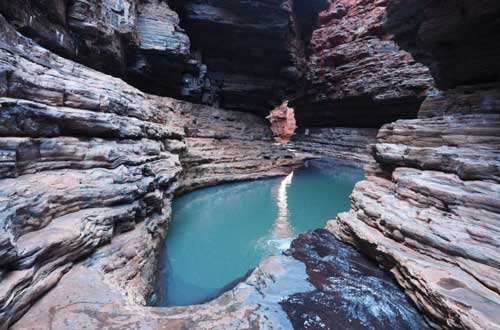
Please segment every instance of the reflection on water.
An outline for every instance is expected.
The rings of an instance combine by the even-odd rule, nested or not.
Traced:
[[[289,221],[289,214],[288,205],[287,190],[288,186],[292,183],[293,175],[293,171],[281,182],[279,187],[278,194],[276,199],[278,208],[278,215],[271,235],[275,238],[282,238],[289,237],[293,234],[293,229]]]
[[[256,246],[257,249],[263,249],[266,255],[274,255],[289,248],[294,236],[294,229],[290,222],[289,215],[287,189],[292,183],[294,173],[292,172],[281,181],[275,198],[278,209],[278,214],[274,223],[274,225],[269,235],[267,235],[259,239]]]
[[[215,296],[236,280],[258,265],[264,257],[278,254],[287,249],[295,236],[300,233],[312,229],[325,226],[327,220],[335,218],[336,214],[349,209],[349,196],[355,183],[362,179],[362,170],[331,161],[311,161],[306,168],[294,172],[286,177],[222,185],[198,190],[175,199],[173,205],[173,221],[168,230],[164,255],[160,261],[161,265],[158,286],[158,300],[156,304],[162,306],[185,305],[199,303]]]

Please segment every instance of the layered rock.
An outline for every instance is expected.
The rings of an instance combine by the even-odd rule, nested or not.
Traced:
[[[79,264],[66,274],[58,286],[39,301],[12,329],[65,329],[68,325],[90,329],[109,327],[144,329],[184,329],[189,328],[206,329],[289,329],[293,327],[300,329],[333,329],[339,325],[351,326],[355,324],[358,329],[372,329],[379,326],[387,326],[400,329],[428,329],[427,325],[390,277],[352,248],[336,240],[325,229],[302,235],[294,242],[290,254],[295,257],[281,255],[269,258],[261,263],[248,278],[228,292],[211,302],[195,306],[162,308],[134,306],[114,303],[121,298],[107,286],[91,264]],[[93,284],[82,290],[81,283],[91,278]],[[47,314],[47,303],[53,306],[51,312]],[[356,317],[360,322],[352,321]]]
[[[367,173],[367,180],[357,184],[352,196],[352,211],[339,215],[338,220],[330,223],[330,229],[343,239],[353,244],[391,270],[407,293],[415,302],[433,321],[439,328],[496,329],[500,328],[500,320],[493,311],[500,307],[498,254],[500,237],[497,224],[500,219],[499,152],[500,123],[498,114],[482,115],[475,114],[450,117],[400,121],[383,127],[379,134],[379,141],[373,148],[372,152],[377,162]]]
[[[432,83],[432,79],[426,67],[414,61],[409,53],[400,49],[393,39],[392,35],[384,29],[383,23],[386,18],[387,1],[343,0],[331,0],[328,9],[320,12],[318,26],[313,30],[305,62],[306,80],[299,96],[294,99],[291,105],[296,111],[296,116],[299,126],[374,127],[402,118],[414,118],[422,101]]]
[[[368,148],[370,144],[375,143],[378,130],[374,128],[363,128],[329,127],[322,128],[318,127],[311,127],[307,128],[299,128],[291,140],[289,145],[294,149],[319,156],[323,156],[362,163],[366,163],[373,160]]]
[[[2,330],[17,320],[32,304],[53,287],[69,271],[77,273],[78,284],[65,292],[70,295],[89,291],[101,284],[109,289],[101,291],[111,302],[145,305],[153,287],[157,256],[170,216],[170,202],[179,186],[193,188],[217,182],[285,173],[287,167],[302,162],[295,155],[272,144],[272,133],[263,119],[210,108],[172,99],[147,95],[119,80],[58,56],[20,35],[0,15],[0,155],[0,220],[0,322]],[[233,147],[232,155],[216,157],[210,151],[220,142]],[[248,159],[238,160],[235,156],[245,151],[254,139],[260,146]],[[202,183],[187,180],[193,171],[210,178]],[[187,159],[195,153],[197,165]]]
[[[265,116],[276,106],[282,103],[287,81],[293,78],[292,59],[289,48],[290,31],[289,24],[291,10],[288,1],[249,1],[239,0],[230,2],[213,0],[204,1],[191,0],[187,1],[171,1],[174,7],[181,15],[181,20],[192,40],[193,48],[201,52],[204,62],[208,67],[211,88],[217,92],[213,102],[223,108],[251,112]]]
[[[442,71],[454,62],[455,55],[441,57],[433,42],[422,42],[407,38],[408,43],[421,47],[414,53],[428,53],[437,73],[439,87],[454,86],[453,89],[432,92],[421,106],[418,120],[399,120],[380,128],[377,143],[370,149],[375,161],[366,167],[366,180],[356,185],[352,197],[352,208],[350,212],[339,215],[338,219],[329,223],[329,230],[374,258],[392,273],[418,307],[428,315],[435,328],[448,329],[500,329],[500,319],[496,311],[500,309],[499,266],[500,240],[498,225],[500,218],[500,106],[499,102],[500,88],[498,83],[457,86],[468,75]],[[490,25],[484,30],[463,17],[489,17],[481,6],[468,1],[456,2],[408,2],[392,1],[392,15],[402,15],[420,10],[427,14],[415,16],[415,20],[400,20],[398,34],[417,23],[417,31],[423,31],[439,19],[439,25],[455,38],[464,38],[464,44],[471,42],[470,37],[476,35],[479,43],[488,32],[493,32]],[[485,63],[489,63],[489,55],[499,50],[493,42],[479,49],[474,56],[460,55],[464,65],[474,68],[483,54]],[[475,82],[488,81],[490,76],[480,70],[473,73]],[[436,38],[442,32],[438,29],[434,32]],[[494,15],[495,6],[487,11]]]
[[[36,41],[53,52],[101,71],[124,79],[145,91],[168,96],[189,98],[191,94],[183,95],[187,91],[199,89],[198,82],[203,81],[205,68],[190,52],[190,39],[180,26],[178,14],[171,10],[166,1],[154,0],[126,0],[86,1],[80,0],[69,2],[61,0],[45,1],[26,1],[14,2],[5,0],[0,2],[0,11],[20,32]],[[188,73],[193,79],[186,81],[182,78]]]
[[[180,179],[179,193],[206,186],[237,180],[245,180],[283,175],[287,174],[294,168],[301,165],[311,155],[295,153],[274,142],[274,137],[265,119],[246,113],[220,110],[203,106],[187,106],[179,103],[176,108],[186,119],[186,151],[180,155],[184,170]]]
[[[413,54],[417,60],[422,62],[429,66],[438,85],[442,88],[450,88],[460,85],[497,82],[500,80],[500,65],[498,59],[500,55],[500,42],[497,37],[500,30],[498,19],[500,12],[500,5],[499,1],[489,0],[480,2],[468,0],[423,1],[413,0],[393,0],[389,2],[386,26],[397,38],[399,44]]]

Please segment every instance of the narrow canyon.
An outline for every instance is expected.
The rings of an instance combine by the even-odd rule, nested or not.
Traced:
[[[306,329],[442,329],[500,330],[500,2],[496,0],[0,0],[0,329]],[[160,306],[157,288],[166,271],[161,264],[165,242],[176,223],[174,199],[239,181],[252,184],[225,192],[234,197],[257,187],[275,192],[277,207],[273,238],[293,238],[282,252],[268,255],[210,299],[181,306]],[[311,187],[300,181],[309,171],[329,176],[363,172],[363,179],[348,189],[347,209],[320,220],[318,228],[295,233],[288,222],[289,209],[306,209],[307,196],[327,204],[343,203],[327,189],[333,184],[322,176],[310,176]],[[263,211],[252,206],[246,195],[241,199],[249,214],[240,217],[257,223]],[[312,188],[300,198],[287,199],[287,189],[299,189]],[[218,205],[221,215],[231,207],[208,195],[208,206]],[[201,244],[195,237],[186,242],[186,246]],[[216,233],[212,241],[225,240]]]

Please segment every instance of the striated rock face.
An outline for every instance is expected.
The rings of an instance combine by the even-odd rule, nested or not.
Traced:
[[[497,62],[491,63],[500,48],[494,35],[498,34],[498,3],[465,1],[392,1],[388,4],[386,28],[396,35],[398,41],[416,57],[431,66],[439,88],[455,88],[430,93],[420,108],[417,119],[397,121],[383,126],[378,133],[377,143],[370,148],[374,161],[366,167],[366,180],[357,184],[351,197],[352,205],[351,211],[339,215],[338,219],[329,223],[328,228],[343,240],[352,244],[390,270],[411,299],[429,318],[436,329],[500,329],[500,319],[496,311],[500,309],[500,291],[498,285],[500,278],[500,239],[498,227],[500,215],[500,110]]]
[[[296,111],[296,116],[299,126],[374,127],[402,118],[414,118],[421,103],[424,99],[427,91],[432,84],[432,79],[426,67],[414,61],[409,53],[400,49],[393,39],[392,35],[384,29],[383,23],[387,15],[386,11],[387,1],[345,0],[330,0],[329,8],[320,13],[318,26],[313,30],[305,61],[306,80],[299,96],[294,99],[291,105]]]
[[[101,71],[124,79],[145,91],[167,96],[182,97],[186,86],[194,89],[199,80],[203,80],[206,69],[190,52],[190,39],[180,26],[178,14],[170,9],[166,1],[156,0],[119,0],[89,1],[77,0],[69,2],[61,0],[45,1],[32,1],[24,0],[15,2],[3,0],[0,3],[0,13],[24,35],[36,41],[53,52]],[[185,74],[191,75],[193,79],[187,82],[182,81]],[[190,94],[183,97],[189,98]]]
[[[293,257],[284,255],[271,257],[261,263],[247,279],[228,292],[211,302],[195,306],[163,308],[132,306],[113,302],[120,302],[120,297],[111,287],[107,286],[95,271],[95,263],[99,263],[99,259],[91,259],[91,263],[77,265],[65,275],[58,286],[43,297],[12,329],[66,329],[68,325],[79,328],[96,329],[111,327],[141,329],[289,329],[335,329],[339,325],[354,326],[358,329],[372,329],[382,326],[398,329],[428,329],[426,323],[393,281],[374,264],[350,247],[338,241],[325,230],[318,230],[300,236],[294,243],[290,253]],[[54,307],[47,313],[47,305]],[[361,321],[353,324],[353,317]],[[82,287],[81,282],[90,284]]]
[[[372,257],[392,272],[407,294],[430,319],[436,329],[500,329],[500,319],[497,312],[500,308],[500,291],[498,285],[500,278],[500,234],[498,224],[500,220],[500,87],[497,83],[455,87],[449,90],[432,92],[421,106],[418,119],[397,121],[383,126],[378,133],[377,143],[370,148],[375,161],[366,167],[366,180],[357,184],[351,197],[352,207],[350,212],[339,215],[338,219],[329,223],[329,229],[338,236]],[[447,84],[457,84],[452,75]],[[430,10],[435,4],[423,2]],[[479,52],[491,53],[489,49],[480,49]],[[477,57],[469,57],[470,62],[476,61]],[[460,30],[453,35],[460,37]],[[493,52],[496,45],[490,43]]]
[[[181,14],[181,21],[191,37],[193,48],[200,52],[207,67],[210,80],[210,88],[216,93],[213,102],[223,108],[257,113],[264,117],[276,106],[282,103],[287,81],[294,78],[293,74],[292,59],[288,44],[291,37],[289,33],[290,7],[287,0],[267,1],[247,1],[243,0],[229,1],[208,0],[202,1],[198,0],[178,1],[174,0],[169,3]]]
[[[186,119],[186,136],[185,141],[187,150],[180,155],[184,170],[180,179],[180,186],[177,191],[181,193],[198,188],[231,181],[252,179],[284,175],[290,172],[293,168],[302,164],[305,159],[312,156],[304,154],[298,154],[288,150],[279,144],[275,144],[273,135],[265,119],[246,113],[220,110],[203,106],[196,106],[179,103],[176,108]]]
[[[293,137],[290,142],[290,146],[301,151],[314,154],[318,156],[324,156],[351,161],[366,163],[372,160],[368,147],[371,144],[376,142],[377,129],[373,128],[354,128],[332,127],[321,128],[317,127],[310,127],[308,128],[299,128]]]
[[[1,171],[0,226],[2,249],[8,256],[1,261],[0,323],[4,329],[23,314],[33,302],[55,285],[74,263],[88,256],[98,248],[111,242],[122,233],[132,231],[135,236],[126,245],[116,245],[114,256],[124,255],[121,261],[108,270],[108,278],[116,277],[129,301],[139,303],[144,302],[151,289],[149,283],[157,250],[163,235],[162,231],[170,217],[170,201],[181,166],[176,150],[163,142],[169,140],[181,142],[184,133],[172,110],[149,100],[146,95],[120,81],[56,56],[16,33],[1,17],[0,71],[3,78],[0,99]]]
[[[411,52],[416,58],[430,67],[437,84],[441,88],[450,88],[460,85],[497,82],[500,80],[500,42],[498,38],[500,27],[498,20],[500,13],[500,2],[493,0],[487,0],[479,2],[471,0],[420,1],[416,0],[393,0],[389,2],[386,26],[394,33],[400,45]]]
[[[0,16],[0,307],[0,328],[5,329],[27,311],[30,306],[58,283],[62,276],[70,271],[77,274],[77,284],[64,292],[70,296],[83,292],[95,293],[94,288],[99,285],[110,288],[95,296],[106,295],[107,302],[145,305],[153,288],[157,256],[170,217],[170,203],[175,192],[223,181],[258,177],[285,173],[287,167],[300,164],[303,158],[272,144],[272,134],[264,120],[251,115],[219,110],[172,99],[147,95],[119,80],[57,56],[17,33],[5,19]],[[243,159],[236,159],[236,155],[242,156],[255,139],[260,147]],[[220,144],[233,147],[218,154],[212,152]],[[191,177],[195,172],[206,177],[201,183]]]

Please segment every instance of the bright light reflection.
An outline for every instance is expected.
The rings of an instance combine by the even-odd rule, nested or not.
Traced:
[[[293,229],[289,221],[288,198],[287,193],[287,189],[292,182],[293,176],[293,171],[281,182],[278,192],[277,199],[278,212],[278,216],[275,222],[274,227],[272,231],[272,238],[280,238],[291,237],[293,233]]]

